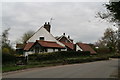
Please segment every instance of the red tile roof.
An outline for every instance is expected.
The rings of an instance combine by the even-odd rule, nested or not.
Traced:
[[[62,43],[69,48],[73,50],[74,48],[74,44],[69,42],[68,43],[64,42],[60,42]]]
[[[88,44],[82,43],[75,43],[84,51],[91,51],[89,52],[93,54],[96,53]]]
[[[26,44],[24,48],[24,50],[29,50],[34,44],[34,42],[30,42]]]
[[[45,41],[37,40],[37,41],[40,45],[44,47],[55,48],[66,48],[60,45],[55,42],[49,41]]]

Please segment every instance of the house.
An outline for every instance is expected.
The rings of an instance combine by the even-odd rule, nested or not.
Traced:
[[[16,52],[20,54],[23,54],[24,52],[24,50],[23,50],[26,44],[16,44]]]
[[[73,39],[70,39],[70,36],[67,37],[64,32],[63,35],[59,37],[56,37],[57,40],[64,44],[67,49],[67,51],[74,51],[74,46]]]
[[[25,47],[24,46],[24,51],[30,54],[35,53],[39,53],[52,52],[61,51],[65,51],[66,48],[60,45],[56,42],[50,41],[36,40],[36,42],[31,42],[27,43]]]
[[[63,35],[59,37],[56,37],[57,40],[61,42],[72,43],[73,43],[73,39],[70,39],[70,36],[67,37],[64,32]]]
[[[22,51],[22,50],[27,53],[31,54],[34,53],[49,52],[62,51],[66,51],[67,50],[64,44],[57,40],[56,39],[50,32],[51,30],[51,26],[49,22],[48,23],[44,22],[46,23],[32,35],[33,36],[29,38],[26,42],[25,46],[22,46],[20,49],[20,45],[18,48],[16,45],[17,50],[16,48],[16,51]]]
[[[47,23],[45,22],[44,26],[43,26],[39,29],[37,29],[39,30],[35,32],[32,37],[29,38],[26,43],[32,42],[36,42],[36,40],[50,41],[53,41],[64,47],[66,46],[57,40],[55,38],[50,32],[51,30],[51,26],[49,22]]]
[[[96,52],[92,49],[90,45],[85,43],[76,43],[76,51],[90,51],[91,54],[96,54]]]
[[[17,47],[16,51],[20,52],[21,51],[25,54],[41,53],[49,52],[64,51],[90,51],[92,55],[93,54],[96,53],[88,44],[80,43],[73,44],[75,43],[73,43],[73,39],[70,38],[70,36],[66,36],[65,32],[64,34],[59,37],[54,37],[51,33],[51,26],[49,22],[48,23],[44,22],[46,23],[36,31],[26,42],[26,44],[17,44],[16,49]]]

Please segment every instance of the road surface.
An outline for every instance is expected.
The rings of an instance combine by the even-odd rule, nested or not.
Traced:
[[[110,78],[110,75],[114,73],[113,72],[117,71],[118,67],[118,59],[111,59],[109,60],[103,61],[99,61],[87,63],[73,64],[67,65],[55,66],[51,67],[37,68],[33,68],[21,71],[17,71],[8,73],[4,73],[3,76],[3,78]]]

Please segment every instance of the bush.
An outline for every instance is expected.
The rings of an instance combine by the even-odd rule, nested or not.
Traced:
[[[105,48],[100,48],[96,49],[96,52],[99,53],[110,53],[111,52],[109,48],[103,47]]]
[[[120,54],[115,54],[109,57],[113,58],[120,58]]]
[[[109,60],[109,57],[98,57],[92,56],[94,57],[81,58],[69,58],[64,61],[68,64],[79,63],[90,62],[103,60]]]
[[[7,48],[3,48],[2,51],[3,54],[9,54],[10,52],[11,51]]]
[[[45,60],[54,60],[67,58],[72,57],[86,56],[89,56],[90,54],[90,52],[88,51],[77,51],[79,52],[72,51],[68,52],[70,51],[64,51],[60,52],[47,53],[33,54],[29,55],[29,60],[36,60],[40,61]]]
[[[13,63],[15,63],[16,59],[15,55],[5,53],[3,54],[2,55],[2,64]]]
[[[5,54],[15,54],[16,52],[14,49],[5,47],[2,47],[2,53]]]

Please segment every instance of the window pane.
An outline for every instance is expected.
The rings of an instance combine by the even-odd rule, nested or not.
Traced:
[[[43,40],[44,40],[44,37],[41,37],[38,39]]]

